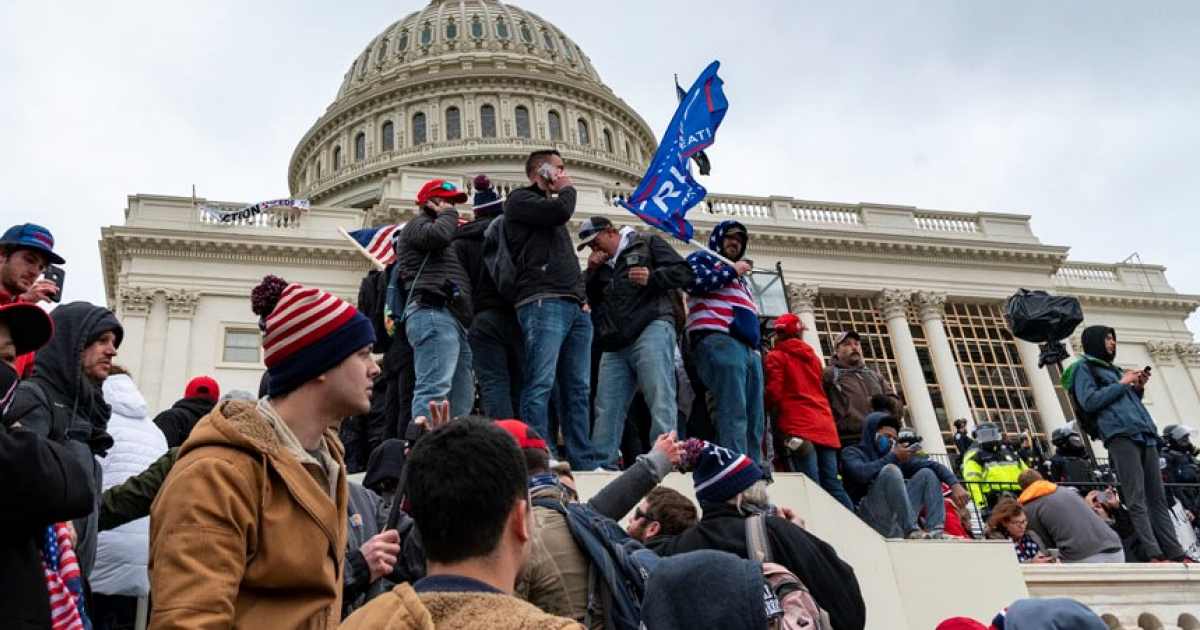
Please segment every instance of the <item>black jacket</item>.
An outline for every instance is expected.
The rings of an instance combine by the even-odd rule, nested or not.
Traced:
[[[49,628],[51,620],[48,593],[39,551],[44,540],[46,525],[86,515],[92,508],[95,500],[91,487],[79,481],[87,476],[80,464],[63,447],[40,438],[32,431],[20,430],[10,434],[0,427],[0,476],[4,489],[0,496],[0,572],[0,614],[4,627],[16,630]]]
[[[576,192],[573,187],[564,188],[556,197],[546,197],[544,192],[535,185],[511,191],[505,202],[505,235],[517,269],[519,290],[513,301],[517,307],[537,299],[557,297],[574,299],[582,304],[585,300],[583,277],[575,248],[567,226],[575,211]]]
[[[401,231],[397,245],[398,264],[405,289],[413,292],[413,301],[421,303],[423,294],[435,294],[449,300],[446,304],[464,326],[468,326],[471,318],[471,288],[468,276],[451,248],[451,244],[458,227],[458,211],[451,209],[443,210],[436,214],[423,208]]]
[[[804,582],[818,605],[829,613],[833,626],[840,630],[862,630],[865,626],[865,604],[853,569],[841,559],[830,545],[785,519],[768,515],[766,524],[773,562],[784,566]],[[700,523],[680,535],[663,540],[653,539],[651,547],[660,555],[669,556],[700,549],[712,549],[729,552],[744,558],[748,557],[745,533],[745,515],[730,505],[706,505]]]
[[[154,418],[154,422],[163,433],[166,438],[168,447],[173,448],[181,446],[190,434],[197,422],[214,408],[216,401],[206,397],[190,397],[177,400],[171,408],[163,411]]]
[[[485,265],[483,256],[484,246],[484,236],[488,227],[501,213],[499,209],[491,211],[478,212],[475,220],[459,227],[454,237],[453,244],[454,251],[470,282],[473,313],[479,313],[489,309],[500,308],[512,309],[512,301],[501,295]]]
[[[598,325],[597,338],[603,351],[617,351],[633,343],[647,326],[656,320],[674,321],[673,289],[681,289],[691,281],[692,273],[690,265],[661,238],[655,235],[643,235],[635,232],[628,236],[628,243],[618,256],[614,266],[602,263],[587,273],[587,295]],[[628,278],[631,258],[640,258],[640,266],[650,267],[650,281],[644,286],[631,282]]]

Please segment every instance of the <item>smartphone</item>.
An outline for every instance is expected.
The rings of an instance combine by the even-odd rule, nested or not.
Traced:
[[[65,270],[57,265],[49,265],[42,276],[55,283],[58,288],[58,292],[53,295],[49,298],[51,302],[57,303],[61,302],[65,276]]]
[[[412,448],[425,433],[425,425],[414,422],[410,422],[405,432],[404,439],[406,441],[408,448]]]
[[[1061,556],[1060,550],[1056,548],[1050,548],[1046,550],[1046,554],[1050,557],[1056,559],[1060,558]]]
[[[557,169],[547,162],[542,164],[535,172],[548,181],[553,181]]]

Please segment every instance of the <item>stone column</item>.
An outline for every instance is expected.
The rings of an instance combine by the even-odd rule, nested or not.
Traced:
[[[1019,353],[1022,365],[1032,389],[1035,403],[1042,421],[1043,429],[1048,440],[1054,429],[1065,426],[1067,420],[1052,381],[1052,375],[1047,369],[1038,367],[1039,348],[1033,343],[1018,339],[1014,339]]]
[[[973,414],[954,355],[953,348],[945,329],[943,318],[946,294],[922,291],[916,294],[915,299],[920,319],[925,332],[943,400],[950,421],[961,418],[967,420],[969,428],[975,425]]]
[[[163,384],[163,372],[166,359],[166,350],[170,340],[167,335],[167,310],[165,293],[161,290],[150,292],[152,302],[141,349],[142,357],[140,372],[133,375],[149,405],[153,408],[162,408],[160,394]],[[183,357],[172,357],[180,361]]]
[[[1151,341],[1146,343],[1154,366],[1149,386],[1153,387],[1158,380],[1158,392],[1166,394],[1176,412],[1175,423],[1190,424],[1190,412],[1200,408],[1200,402],[1185,365],[1178,365],[1177,344],[1169,341]],[[1171,423],[1164,420],[1157,421],[1160,427]]]
[[[160,390],[156,393],[159,407],[164,407],[183,394],[187,381],[193,376],[189,373],[191,330],[191,325],[199,295],[189,291],[172,291],[166,294],[167,317],[166,332],[167,339],[171,340],[173,355],[164,358],[162,379],[160,385]],[[148,399],[151,394],[144,392]]]
[[[145,345],[145,336],[154,293],[137,287],[126,287],[119,292],[118,316],[124,330],[122,348],[126,351],[123,355],[119,347],[117,361],[136,376],[142,373],[142,350]]]
[[[1179,342],[1175,344],[1177,354],[1191,384],[1196,392],[1198,397],[1200,397],[1200,344],[1183,342]]]
[[[806,284],[789,284],[787,288],[791,310],[797,315],[807,328],[803,335],[803,340],[812,347],[818,356],[824,358],[823,351],[821,347],[819,333],[816,328],[816,323],[814,311],[814,306],[818,291],[817,287]]]
[[[917,430],[925,439],[925,449],[932,454],[946,455],[946,450],[931,398],[927,386],[907,319],[908,309],[911,303],[911,292],[897,289],[884,289],[877,297],[877,308],[885,316],[895,356],[898,362],[904,396]]]

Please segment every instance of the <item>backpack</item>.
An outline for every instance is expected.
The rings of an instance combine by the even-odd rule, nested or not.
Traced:
[[[574,503],[566,505],[552,499],[535,499],[533,505],[552,509],[564,516],[574,539],[590,560],[586,618],[582,625],[591,627],[598,597],[603,597],[604,609],[604,629],[609,630],[637,630],[641,622],[641,604],[648,578],[659,560],[657,555],[632,538],[613,520],[601,514],[586,504]]]
[[[762,563],[768,623],[768,628],[779,630],[832,630],[832,624],[828,614],[818,606],[804,583],[793,573],[781,565],[772,562],[765,518],[762,514],[754,514],[745,519],[747,551],[750,560]]]
[[[508,246],[505,228],[505,216],[501,214],[492,220],[485,232],[484,239],[483,258],[486,269],[494,282],[500,294],[511,300],[516,297],[518,287],[517,283],[518,275],[513,256]]]
[[[1072,385],[1069,389],[1068,394],[1070,403],[1076,419],[1081,430],[1092,440],[1097,440],[1101,439],[1097,415],[1086,411],[1077,399],[1072,380]],[[1093,381],[1097,388],[1102,386],[1099,376],[1088,366],[1086,359],[1080,359],[1080,364],[1075,367],[1076,379],[1080,370],[1086,371]]]
[[[392,338],[387,329],[386,323],[387,291],[391,271],[396,263],[392,262],[383,270],[371,270],[363,279],[360,285],[357,308],[364,315],[370,319],[376,338],[372,351],[379,354],[386,353],[391,344]]]

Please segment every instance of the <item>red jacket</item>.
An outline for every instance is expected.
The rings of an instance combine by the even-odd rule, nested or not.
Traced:
[[[839,448],[841,444],[822,382],[822,361],[808,344],[799,338],[790,338],[779,342],[767,356],[765,363],[765,374],[766,378],[765,399],[766,408],[777,413],[777,424],[782,435],[795,435],[826,447]]]

